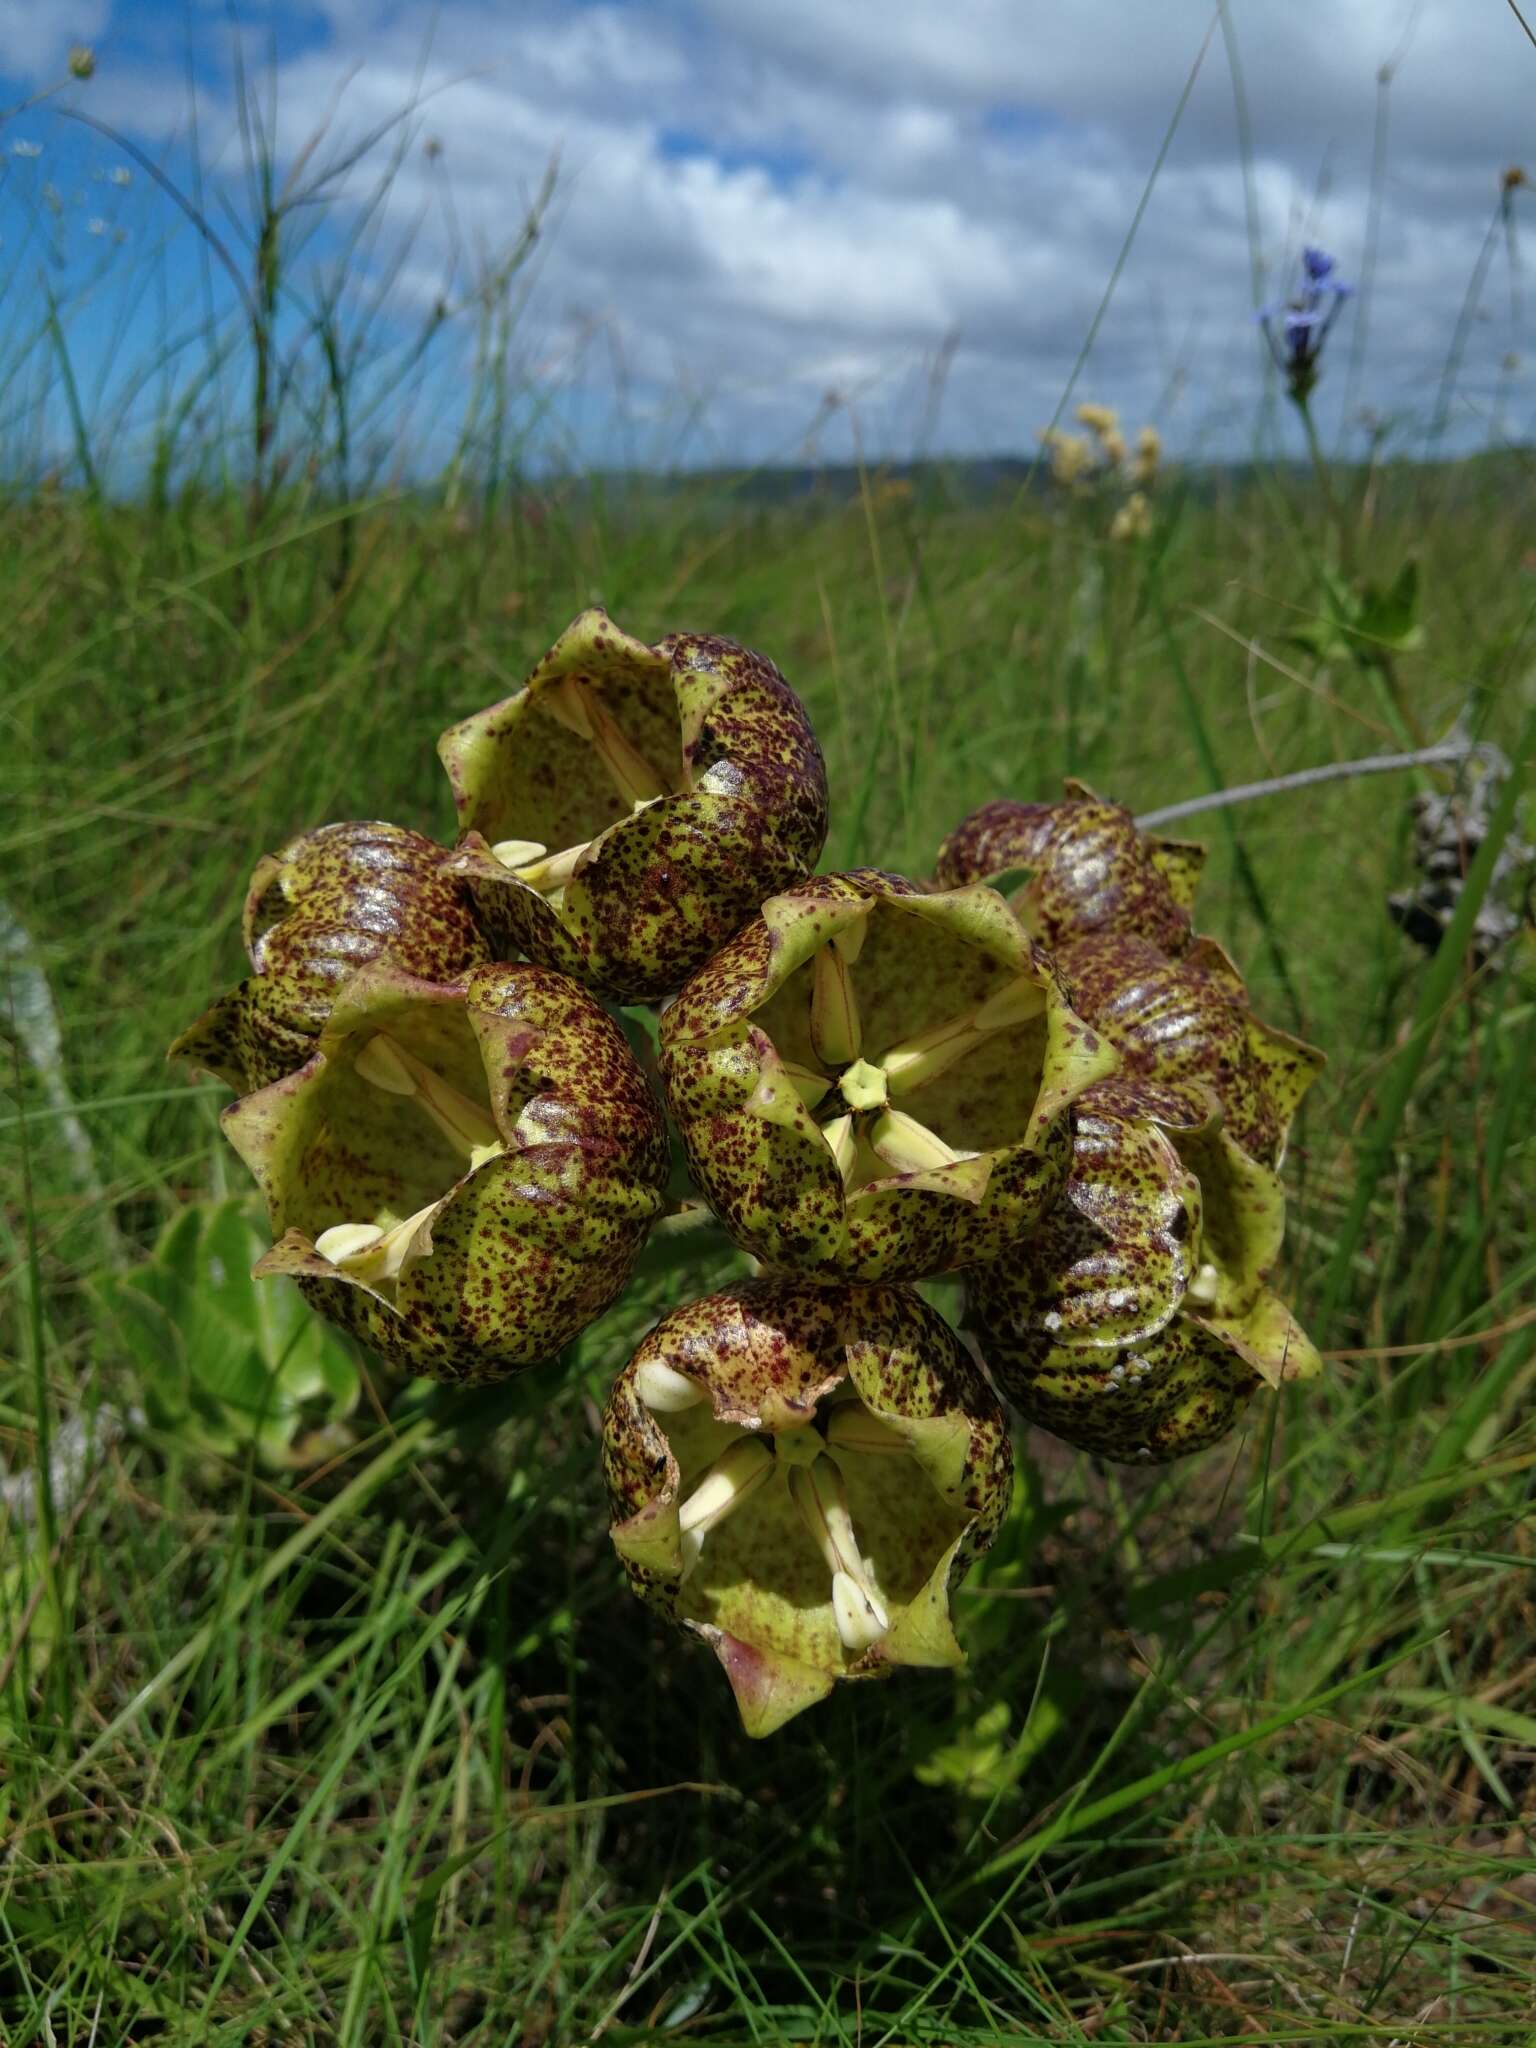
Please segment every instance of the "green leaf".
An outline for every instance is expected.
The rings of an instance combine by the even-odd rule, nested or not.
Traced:
[[[1354,620],[1355,632],[1379,648],[1394,651],[1413,651],[1423,644],[1423,629],[1418,623],[1418,571],[1416,559],[1409,557],[1403,564],[1392,584],[1384,591],[1369,583],[1364,584]],[[1360,650],[1360,659],[1368,658],[1368,650]]]
[[[1385,590],[1368,581],[1353,586],[1331,571],[1324,573],[1321,610],[1291,629],[1285,637],[1323,663],[1347,658],[1363,669],[1380,666],[1389,654],[1415,651],[1424,644],[1423,628],[1418,622],[1418,570],[1416,560],[1409,556]]]
[[[311,1430],[341,1421],[353,1410],[358,1394],[357,1368],[343,1340],[312,1314],[291,1282],[253,1282],[250,1269],[267,1245],[266,1234],[247,1200],[227,1199],[188,1205],[167,1225],[150,1259],[131,1273],[102,1280],[96,1290],[124,1349],[140,1377],[146,1409],[157,1427],[182,1433],[204,1450],[228,1457],[253,1444],[263,1462],[278,1469],[291,1461],[295,1442]]]

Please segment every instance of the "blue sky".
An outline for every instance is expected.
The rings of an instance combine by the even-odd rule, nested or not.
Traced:
[[[552,158],[560,178],[535,258],[499,305],[515,308],[515,426],[540,460],[741,462],[825,456],[1028,451],[1067,390],[1181,94],[1195,72],[1183,114],[1072,395],[1109,401],[1189,454],[1238,454],[1287,423],[1260,409],[1264,359],[1252,318],[1254,256],[1276,297],[1304,240],[1322,241],[1373,288],[1334,334],[1321,398],[1330,433],[1372,409],[1406,450],[1423,444],[1446,354],[1507,170],[1530,144],[1536,54],[1503,0],[1230,0],[1228,39],[1203,0],[826,0],[440,1],[314,0],[241,10],[248,74],[273,101],[277,176],[313,182],[360,136],[383,130],[375,150],[294,219],[282,339],[298,344],[346,256],[343,338],[368,314],[359,458],[375,467],[442,460],[463,428],[476,348],[476,283],[494,272]],[[200,171],[206,216],[235,266],[249,273],[248,203],[226,11],[210,0],[0,0],[0,103],[11,109],[61,79],[71,41],[95,48],[97,76],[8,116],[0,127],[0,234],[7,318],[0,322],[0,447],[52,460],[68,436],[60,335],[102,466],[131,464],[145,418],[178,404],[200,421],[241,403],[240,357],[210,377],[207,351],[240,302],[221,264],[139,159],[61,113],[71,105],[118,130],[184,194]],[[1458,449],[1529,435],[1533,410],[1517,276],[1502,235],[1490,248],[1444,444]],[[1370,170],[1384,66],[1391,74],[1380,218],[1372,235]],[[291,401],[325,411],[321,361],[299,347]],[[1246,167],[1238,143],[1233,60],[1245,88],[1252,147]],[[1515,193],[1516,259],[1531,194]],[[388,206],[370,205],[387,166]]]

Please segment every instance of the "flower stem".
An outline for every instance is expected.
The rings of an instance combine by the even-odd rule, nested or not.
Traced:
[[[1349,532],[1334,491],[1331,472],[1318,435],[1308,396],[1293,392],[1292,401],[1301,420],[1313,468],[1334,542],[1336,557],[1341,569],[1348,573],[1351,553]]]

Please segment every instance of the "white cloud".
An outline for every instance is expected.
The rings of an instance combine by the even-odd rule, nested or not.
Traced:
[[[73,44],[89,44],[99,36],[109,17],[110,0],[70,0],[66,7],[55,6],[54,0],[0,0],[0,74],[52,80],[63,77],[68,50]]]
[[[915,423],[914,376],[947,334],[960,334],[945,416],[952,443],[1023,448],[1061,394],[1212,16],[1209,0],[1074,0],[1071,6],[988,0],[705,0],[660,7],[442,0],[424,50],[424,12],[399,0],[320,0],[279,75],[282,138],[289,152],[323,120],[357,133],[430,88],[420,122],[443,146],[438,163],[416,147],[399,171],[394,217],[429,221],[404,277],[426,297],[436,291],[455,228],[481,248],[506,240],[556,150],[566,184],[540,263],[535,355],[558,354],[562,337],[604,324],[648,401],[678,384],[713,395],[715,442],[747,454],[782,447],[832,384],[861,389],[894,450]],[[1387,408],[1421,403],[1438,370],[1505,166],[1527,145],[1536,56],[1507,9],[1488,0],[1354,0],[1346,7],[1235,0],[1231,10],[1252,122],[1252,188],[1263,254],[1273,266],[1314,236],[1336,247],[1352,272],[1363,256],[1378,69],[1396,58],[1369,381],[1359,395]],[[1180,384],[1183,434],[1226,405],[1250,413],[1260,370],[1249,310],[1248,217],[1227,53],[1214,37],[1082,383],[1140,419]],[[175,80],[118,79],[105,64],[96,102],[142,129],[183,119]],[[1511,338],[1493,293],[1468,369],[1484,386]],[[26,0],[0,0],[0,29],[36,18]],[[1324,388],[1341,393],[1342,360]]]

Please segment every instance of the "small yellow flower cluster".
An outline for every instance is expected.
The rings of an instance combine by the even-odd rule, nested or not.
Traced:
[[[1161,438],[1155,426],[1145,425],[1137,436],[1135,457],[1131,467],[1131,479],[1138,487],[1149,488],[1155,481],[1161,456]]]
[[[1093,470],[1093,455],[1086,440],[1081,436],[1050,428],[1043,431],[1040,438],[1049,453],[1052,475],[1058,484],[1067,487],[1090,481]]]
[[[1148,494],[1155,484],[1162,453],[1161,436],[1150,424],[1139,430],[1132,448],[1127,442],[1114,408],[1095,402],[1085,402],[1076,407],[1076,419],[1089,430],[1087,436],[1052,427],[1042,431],[1041,440],[1048,453],[1053,478],[1060,487],[1085,494],[1106,487],[1128,488],[1129,495],[1116,507],[1108,535],[1114,541],[1143,539],[1151,530],[1152,518]]]
[[[1145,538],[1152,530],[1152,514],[1149,500],[1144,492],[1138,490],[1131,493],[1125,501],[1116,511],[1110,525],[1109,534],[1112,541],[1121,542]]]

